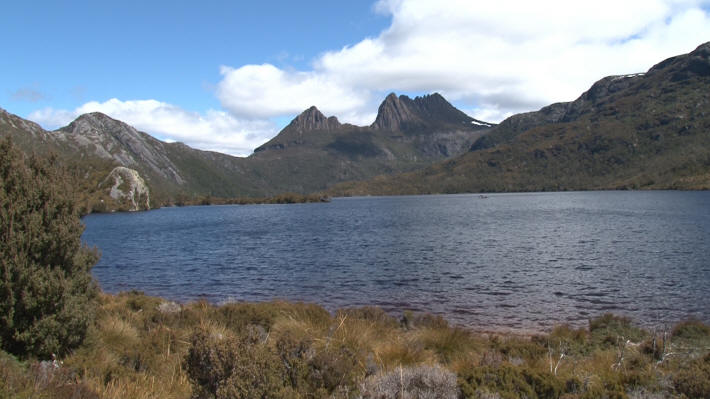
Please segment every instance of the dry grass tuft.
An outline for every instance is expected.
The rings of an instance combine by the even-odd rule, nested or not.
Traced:
[[[407,313],[399,320],[376,308],[343,309],[332,314],[317,305],[285,302],[235,303],[215,306],[204,301],[178,305],[134,291],[117,295],[102,295],[96,321],[83,345],[66,358],[59,372],[46,379],[34,361],[20,362],[0,352],[0,398],[56,398],[87,397],[116,398],[264,397],[285,398],[345,398],[452,397],[491,398],[558,398],[575,399],[603,397],[706,397],[710,392],[705,381],[710,380],[710,327],[694,319],[666,329],[665,341],[640,328],[627,318],[608,314],[591,321],[588,330],[559,326],[547,334],[531,337],[480,334],[448,325],[440,316]],[[659,356],[661,346],[666,352]]]

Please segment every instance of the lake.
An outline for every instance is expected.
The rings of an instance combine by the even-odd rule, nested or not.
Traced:
[[[642,191],[612,191],[608,192],[584,192],[336,198],[331,203],[167,208],[139,213],[96,214],[84,217],[84,242],[98,247],[103,255],[93,271],[103,290],[112,293],[134,289],[182,302],[204,298],[214,303],[283,299],[318,303],[330,310],[345,307],[376,305],[394,314],[410,310],[441,314],[452,323],[478,329],[539,331],[561,322],[585,326],[589,318],[608,312],[627,315],[649,326],[694,316],[710,323],[710,192]]]

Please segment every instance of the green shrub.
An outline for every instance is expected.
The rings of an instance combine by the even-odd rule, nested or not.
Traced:
[[[82,342],[93,316],[97,289],[89,271],[98,258],[97,253],[84,247],[80,241],[83,228],[70,187],[70,182],[63,169],[55,164],[55,159],[41,159],[35,156],[25,157],[6,140],[0,143],[0,340],[3,349],[18,356],[32,355],[47,358],[53,353],[62,355]]]
[[[470,331],[459,327],[447,327],[445,328],[440,328],[422,329],[421,338],[421,342],[425,349],[431,350],[438,355],[443,363],[448,363],[476,346]]]
[[[495,392],[503,399],[515,399],[523,397],[531,398],[537,398],[535,391],[527,382],[522,372],[517,368],[506,365],[498,367],[483,366],[483,367],[471,368],[459,374],[459,385],[465,397],[477,397],[483,392]]]
[[[604,347],[612,347],[616,346],[621,337],[632,342],[640,342],[649,334],[634,324],[630,318],[608,313],[589,321],[589,329],[591,337],[591,341],[595,344]]]
[[[582,328],[575,329],[566,324],[562,324],[553,329],[547,337],[534,337],[533,341],[537,342],[545,346],[551,346],[556,349],[560,347],[565,349],[567,355],[573,355],[588,354],[590,350],[589,345],[589,332]]]
[[[307,337],[300,337],[293,333],[287,332],[276,341],[276,350],[286,370],[287,381],[291,388],[305,397],[325,397],[343,391],[352,391],[365,372],[362,360],[357,355],[353,349],[342,343],[334,341],[317,344],[314,339]]]
[[[678,338],[690,340],[705,339],[710,337],[710,327],[697,319],[689,319],[678,324],[673,328],[672,333],[673,338]]]
[[[710,353],[703,358],[696,359],[673,375],[672,380],[674,386],[678,393],[684,394],[686,398],[710,398]]]
[[[219,399],[236,398],[271,398],[294,397],[293,391],[285,385],[286,375],[284,368],[278,357],[273,354],[263,342],[259,334],[254,331],[234,337],[224,337],[217,333],[205,331],[197,331],[192,338],[192,343],[185,360],[185,366],[188,377],[193,385],[193,396],[199,398],[214,398]]]

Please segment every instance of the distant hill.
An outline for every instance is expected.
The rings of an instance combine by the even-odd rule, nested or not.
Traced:
[[[117,206],[108,196],[109,190],[101,185],[109,175],[142,177],[152,193],[151,206],[177,202],[198,196],[235,197],[258,197],[290,192],[305,194],[323,190],[339,182],[357,179],[366,179],[377,175],[413,170],[464,152],[493,125],[472,119],[454,107],[437,93],[413,99],[391,94],[382,103],[376,120],[371,126],[363,127],[340,123],[335,117],[326,118],[316,107],[309,108],[296,118],[275,137],[246,158],[193,149],[181,143],[165,143],[122,122],[99,113],[81,115],[69,125],[54,131],[46,131],[38,125],[0,109],[0,136],[11,136],[16,144],[28,152],[55,153],[74,168],[87,202],[110,203],[109,209]],[[134,170],[136,174],[117,173],[114,169],[119,166]]]
[[[538,111],[515,115],[505,120],[474,142],[469,152],[456,158],[444,161],[414,172],[391,176],[381,176],[365,182],[345,183],[334,187],[331,192],[336,195],[365,195],[480,192],[615,189],[710,189],[710,43],[705,43],[689,54],[670,58],[654,66],[646,73],[605,77],[574,101],[549,105]]]

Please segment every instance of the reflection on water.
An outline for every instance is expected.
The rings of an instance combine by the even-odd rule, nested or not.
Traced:
[[[337,199],[327,204],[228,206],[172,208],[133,214],[88,215],[84,241],[99,247],[103,257],[93,271],[104,290],[111,292],[138,289],[154,295],[185,301],[204,297],[215,302],[282,298],[320,303],[330,309],[375,304],[395,313],[406,309],[438,313],[457,324],[480,328],[543,329],[558,321],[582,325],[590,317],[606,312],[624,313],[644,322],[674,321],[693,315],[710,322],[710,192],[578,192],[572,193],[491,194],[484,199],[477,195],[355,198]]]

